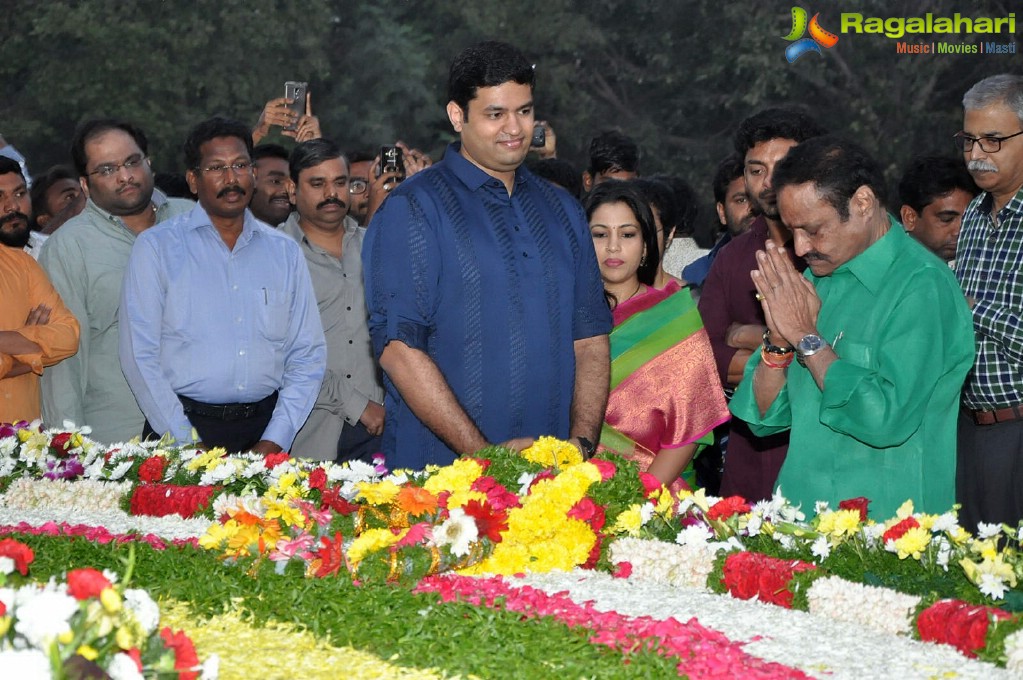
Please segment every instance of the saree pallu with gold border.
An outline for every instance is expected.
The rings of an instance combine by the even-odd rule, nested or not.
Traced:
[[[610,336],[611,368],[610,394],[600,442],[602,448],[615,451],[638,463],[641,471],[646,471],[660,450],[678,448],[695,442],[701,445],[711,443],[714,428],[730,418],[706,332],[690,292],[673,282],[661,290],[651,288],[645,293],[618,305],[614,311],[614,327]],[[696,486],[691,462],[680,480],[671,486],[673,491]]]

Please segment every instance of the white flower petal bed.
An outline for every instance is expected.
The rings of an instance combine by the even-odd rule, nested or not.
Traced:
[[[1019,676],[984,662],[965,658],[951,647],[921,642],[864,628],[860,626],[757,602],[740,600],[695,589],[629,579],[618,579],[603,573],[577,569],[571,572],[553,572],[506,579],[515,586],[528,585],[548,593],[565,593],[576,603],[592,601],[596,609],[634,616],[648,616],[658,619],[674,618],[682,623],[696,617],[702,625],[721,632],[733,641],[746,643],[744,651],[760,658],[796,667],[816,677],[837,679],[888,678],[910,679],[953,678],[984,680]]]

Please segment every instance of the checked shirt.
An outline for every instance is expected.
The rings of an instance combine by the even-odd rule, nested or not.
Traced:
[[[963,393],[963,405],[975,410],[993,410],[1023,403],[1023,188],[991,219],[993,197],[985,191],[971,202],[964,215],[957,251],[956,273],[965,294],[976,300],[973,315],[977,351],[974,368],[967,377]]]

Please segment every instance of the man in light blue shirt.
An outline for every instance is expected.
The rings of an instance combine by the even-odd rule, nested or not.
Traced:
[[[147,419],[147,433],[170,434],[178,441],[191,441],[193,426],[205,447],[222,446],[231,451],[277,452],[289,448],[315,402],[325,368],[326,352],[322,327],[308,271],[297,243],[254,218],[246,209],[254,188],[250,131],[241,123],[216,117],[194,127],[185,145],[186,178],[199,203],[191,212],[146,231],[136,240],[125,277],[120,310],[120,358],[123,372]]]

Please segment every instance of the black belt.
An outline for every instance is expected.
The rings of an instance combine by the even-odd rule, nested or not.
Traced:
[[[225,421],[235,421],[251,418],[257,414],[260,408],[275,401],[277,397],[276,391],[267,397],[257,402],[249,403],[209,404],[197,401],[193,399],[179,395],[178,397],[183,406],[183,410],[186,415],[193,414]]]

